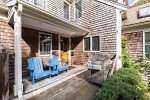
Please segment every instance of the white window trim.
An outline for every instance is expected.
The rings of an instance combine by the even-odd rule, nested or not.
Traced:
[[[145,31],[143,31],[143,54],[145,57]]]
[[[94,35],[90,36],[83,37],[86,38],[90,37],[90,51],[86,51],[84,49],[84,43],[85,45],[84,40],[83,38],[83,51],[88,53],[89,52],[89,53],[92,52],[101,52],[101,36],[99,35]],[[92,37],[94,37],[97,36],[99,37],[99,51],[93,51],[92,48]]]
[[[81,17],[77,18],[76,17],[76,2],[79,2],[79,0],[77,1],[75,1],[74,6],[74,20],[78,20],[82,18],[83,14],[82,12],[83,12],[83,0],[81,0],[82,4],[82,10],[81,14],[82,13]]]
[[[45,10],[48,11],[48,2],[49,1],[45,0]]]
[[[35,4],[35,1],[33,0],[33,3],[32,0],[27,1],[32,4],[34,4],[35,7],[36,6],[47,11],[48,9],[47,10],[48,7],[47,2],[49,1],[45,0],[44,4],[44,8],[40,7],[42,6],[36,5]]]
[[[143,55],[146,56],[145,53],[145,34],[146,32],[150,32],[150,29],[146,30],[144,30],[143,33]],[[150,62],[150,59],[149,59],[147,60],[146,61],[146,62]]]
[[[52,53],[52,49],[53,51],[52,46],[52,34],[51,34],[44,32],[39,32],[38,35],[38,56],[50,56]],[[40,34],[43,34],[51,36],[51,49],[50,54],[42,55],[40,53]]]
[[[71,9],[71,5],[68,1],[64,0],[63,3],[63,17],[65,20],[69,20],[70,22],[71,18],[71,11],[70,13]],[[69,6],[69,19],[66,19],[64,16],[64,3],[67,3]]]

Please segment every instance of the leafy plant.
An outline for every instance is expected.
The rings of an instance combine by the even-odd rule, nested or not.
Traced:
[[[122,66],[125,68],[129,68],[133,67],[133,63],[131,62],[130,53],[128,51],[127,44],[127,40],[125,36],[123,34],[122,39]]]
[[[96,100],[147,100],[147,96],[146,98],[145,93],[147,90],[147,83],[143,80],[141,75],[138,70],[131,68],[123,68],[119,70],[114,74],[114,75],[104,82],[104,84],[103,84],[101,89],[97,92],[96,96]]]

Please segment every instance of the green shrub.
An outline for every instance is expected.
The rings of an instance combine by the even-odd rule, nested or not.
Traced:
[[[119,70],[114,74],[114,75],[107,80],[106,80],[102,86],[102,87],[99,91],[96,96],[96,100],[146,100],[145,91],[146,93],[147,88],[147,84],[142,78],[141,74],[137,70],[129,68],[123,68]]]
[[[134,85],[135,86],[141,90],[145,92],[146,92],[147,88],[147,84],[143,79],[141,74],[138,70],[131,68],[124,68],[119,70],[115,73],[114,74],[110,79],[112,81],[117,81],[115,82],[120,81],[125,82],[131,85]]]
[[[131,68],[133,64],[132,63],[131,61],[130,54],[128,51],[127,44],[127,40],[125,36],[123,34],[122,39],[122,64],[123,68]]]
[[[145,96],[144,92],[136,88],[136,87],[125,82],[119,82],[121,81],[115,82],[112,81],[104,84],[106,85],[102,87],[96,95],[96,100],[146,100],[146,96]]]

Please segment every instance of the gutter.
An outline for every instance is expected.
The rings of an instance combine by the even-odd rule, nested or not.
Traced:
[[[145,21],[147,22],[143,22],[131,24],[122,26],[122,29],[131,28],[133,27],[137,27],[150,24],[150,21]]]

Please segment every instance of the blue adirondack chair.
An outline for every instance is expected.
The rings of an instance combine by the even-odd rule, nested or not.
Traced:
[[[28,61],[28,69],[30,73],[30,79],[32,79],[32,84],[34,84],[36,80],[38,80],[42,79],[46,77],[51,77],[52,74],[58,74],[58,71],[52,71],[50,67],[49,70],[45,71],[43,69],[43,65],[41,59],[38,57],[31,57],[33,58],[29,58]]]
[[[56,64],[57,66],[58,67],[53,67],[53,70],[58,70],[60,72],[64,71],[68,71],[69,70],[69,66],[67,64],[64,66],[60,66],[59,62],[60,63],[58,56],[52,55],[51,54],[50,60],[50,64]],[[67,61],[67,63],[68,63],[68,62]]]

